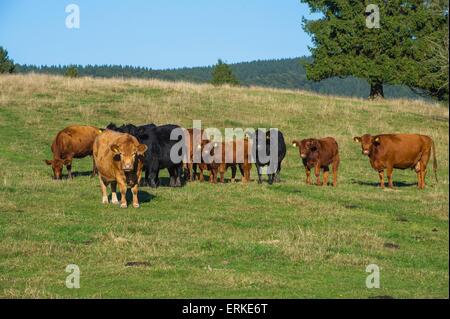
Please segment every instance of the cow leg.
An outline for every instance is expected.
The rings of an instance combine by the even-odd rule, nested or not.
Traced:
[[[340,160],[338,156],[336,156],[332,164],[333,180],[333,187],[336,187],[337,185],[338,169],[340,161]]]
[[[275,174],[268,174],[268,184],[271,185],[273,184],[275,176]]]
[[[242,181],[244,181],[245,176],[245,172],[242,164],[239,164],[238,166],[242,177]]]
[[[197,164],[193,163],[195,164],[192,164],[192,176],[191,180],[194,181],[197,179]]]
[[[127,186],[124,182],[118,182],[119,187],[121,195],[120,207],[123,208],[127,208],[127,202],[126,198]]]
[[[314,171],[314,173],[316,177],[316,185],[321,186],[322,184],[320,180],[320,166],[318,165],[316,165]]]
[[[98,174],[98,171],[95,164],[95,160],[93,156],[92,158],[93,166],[92,171],[91,178]]]
[[[71,171],[72,167],[72,161],[70,161],[66,166],[66,168],[68,172],[68,177],[69,179],[73,179],[73,176]]]
[[[182,165],[178,165],[175,169],[176,174],[175,187],[181,187],[182,185],[181,179],[182,171]]]
[[[329,172],[329,167],[327,166],[323,168],[323,185],[328,186]]]
[[[306,178],[306,184],[308,184],[308,185],[312,183],[311,180],[311,172],[310,168],[306,167],[305,166]]]
[[[117,191],[117,182],[115,181],[113,182],[111,182],[111,203],[114,204],[119,204],[116,191]]]
[[[222,164],[219,166],[220,182],[223,183],[224,183],[224,176],[226,169],[226,164]]]
[[[144,168],[144,178],[142,179],[141,186],[150,185],[149,174],[149,169],[145,167]]]
[[[258,180],[258,184],[261,184],[262,182],[262,167],[258,165],[256,166],[257,168]]]
[[[154,180],[156,187],[159,187],[160,183],[159,176],[159,168],[156,172],[155,177],[155,182]]]
[[[424,189],[425,187],[425,182],[426,172],[427,174],[426,166],[422,164],[421,169],[422,169],[421,176],[421,187],[422,185],[421,189]]]
[[[190,181],[190,170],[188,166],[190,164],[186,163],[184,164],[183,165],[184,178],[186,181]]]
[[[251,169],[252,165],[251,163],[248,163],[244,164],[246,167],[247,178],[247,182],[250,182],[251,174]]]
[[[135,184],[132,188],[132,195],[133,207],[135,208],[139,208],[138,193],[138,184]]]
[[[415,170],[417,174],[418,183],[417,185],[418,189],[423,189],[425,186],[425,182],[426,168],[420,160],[416,165],[415,168]]]
[[[379,174],[380,186],[380,187],[384,189],[385,188],[384,179],[384,170],[381,170],[377,173]]]
[[[192,163],[188,163],[187,166],[186,173],[187,171],[186,177],[186,181],[191,181],[191,182],[195,180],[195,175],[193,171],[193,165]]]
[[[203,165],[200,165],[199,168],[200,169],[199,176],[199,181],[202,181],[200,182],[204,181]]]
[[[231,180],[232,183],[235,183],[235,179],[237,170],[236,166],[232,165],[234,166],[231,166],[232,177]]]
[[[176,173],[174,168],[168,168],[169,176],[170,174],[170,179],[169,186],[171,187],[175,187],[176,183]]]
[[[279,162],[278,165],[275,175],[275,179],[274,182],[281,182],[280,176],[281,166],[281,162]]]
[[[247,163],[244,163],[243,166],[244,173],[244,177],[243,182],[247,183],[248,182],[250,181],[250,176],[251,164]]]
[[[388,167],[387,170],[388,182],[388,186],[389,188],[393,188],[394,187],[393,182],[393,167]]]
[[[218,169],[216,168],[211,168],[210,171],[210,177],[209,179],[210,183],[215,183],[213,184],[217,183],[217,177]]]
[[[107,204],[109,203],[108,199],[107,190],[107,185],[103,180],[101,176],[99,174],[99,179],[101,188],[102,196],[102,202],[103,204]]]

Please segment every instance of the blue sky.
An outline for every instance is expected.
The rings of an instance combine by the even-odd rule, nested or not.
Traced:
[[[229,63],[262,59],[293,57],[309,54],[310,37],[301,28],[302,17],[310,17],[309,8],[298,0],[190,0],[130,0],[126,1],[112,0],[41,0],[0,0],[0,46],[5,47],[16,63],[44,65],[61,64],[121,64],[150,67],[154,69],[211,65],[221,58]],[[80,7],[80,29],[68,29],[65,25],[66,16],[65,7],[72,3]]]

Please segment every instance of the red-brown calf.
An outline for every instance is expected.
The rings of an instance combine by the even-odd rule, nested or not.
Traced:
[[[52,144],[51,149],[53,153],[53,160],[45,160],[46,165],[51,165],[54,175],[54,179],[61,179],[62,175],[63,166],[66,166],[69,178],[72,178],[71,168],[73,158],[83,158],[92,154],[94,139],[102,132],[99,128],[91,126],[85,126],[73,125],[64,129],[57,134]],[[95,165],[94,163],[92,175],[95,175],[96,171]]]
[[[306,183],[311,184],[310,170],[314,167],[314,173],[316,177],[316,185],[328,185],[329,171],[329,165],[332,165],[333,179],[333,186],[337,186],[337,181],[338,169],[340,161],[338,147],[338,145],[335,139],[330,137],[319,139],[311,138],[300,140],[302,141],[294,140],[293,143],[293,147],[298,147],[300,156],[306,171]],[[323,170],[323,184],[320,180],[320,171]]]

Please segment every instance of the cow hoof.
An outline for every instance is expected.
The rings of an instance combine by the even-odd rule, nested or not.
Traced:
[[[126,203],[122,203],[120,206],[120,208],[127,208],[127,204]]]
[[[104,204],[108,204],[109,203],[108,198],[109,197],[103,197],[102,200],[103,205]]]
[[[117,205],[119,204],[119,201],[117,200],[113,201],[111,201],[112,204]]]
[[[140,207],[139,203],[133,203],[133,207],[135,208],[139,208]]]

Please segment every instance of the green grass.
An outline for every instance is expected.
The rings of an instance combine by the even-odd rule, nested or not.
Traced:
[[[137,80],[97,80],[28,75],[29,76],[0,76],[0,297],[61,297],[216,298],[227,297],[311,298],[365,298],[377,296],[391,296],[395,298],[449,298],[449,224],[448,109],[441,106],[403,100],[377,102],[321,96],[303,92],[254,88],[217,88],[212,86]],[[51,157],[50,144],[58,131],[70,124],[89,124],[104,127],[111,121],[118,123],[174,123],[189,127],[194,119],[201,119],[204,127],[277,127],[282,130],[289,145],[291,140],[313,136],[335,136],[340,146],[341,162],[338,188],[307,186],[297,150],[290,146],[282,170],[282,183],[271,186],[254,182],[217,185],[195,182],[180,189],[141,187],[141,209],[102,206],[98,179],[82,174],[73,180],[52,181],[50,169],[42,160]],[[432,135],[437,147],[440,183],[435,183],[430,170],[425,191],[417,191],[415,173],[411,170],[394,172],[395,190],[382,190],[376,187],[378,177],[351,138],[355,135],[381,132],[412,132]],[[65,267],[73,262],[81,268],[81,289],[65,288]],[[365,288],[366,266],[373,263],[381,267],[381,289]],[[74,161],[74,171],[88,173],[91,168],[91,158]],[[125,266],[129,262],[146,262],[139,266]]]

